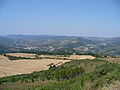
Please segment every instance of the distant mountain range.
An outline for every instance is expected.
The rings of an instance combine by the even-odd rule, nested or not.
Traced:
[[[102,53],[114,56],[120,56],[120,37],[109,38],[93,37],[84,37],[68,36],[62,36],[46,35],[9,35],[5,36],[1,36],[0,39],[0,52],[9,52],[14,51],[27,50],[44,51],[68,51],[86,53]]]

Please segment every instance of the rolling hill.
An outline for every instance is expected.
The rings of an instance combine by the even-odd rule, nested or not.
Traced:
[[[20,50],[26,50],[43,51],[52,52],[59,51],[70,52],[89,53],[90,53],[107,54],[113,56],[120,56],[120,37],[107,38],[95,37],[85,37],[69,36],[62,36],[46,35],[6,35],[8,36],[0,37],[0,45],[3,45],[4,47]]]

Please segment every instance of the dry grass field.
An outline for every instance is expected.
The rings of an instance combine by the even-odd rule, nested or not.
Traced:
[[[85,69],[85,72],[91,75],[93,71],[93,76],[90,76],[96,79],[92,81],[94,82],[91,82],[92,79],[85,81],[85,90],[86,90],[86,85],[88,89],[88,87],[92,87],[97,84],[97,85],[101,86],[103,82],[108,83],[109,81],[107,80],[113,80],[110,84],[107,84],[99,89],[91,89],[91,88],[88,90],[119,90],[120,88],[120,83],[119,81],[115,81],[114,83],[114,78],[113,76],[115,76],[119,74],[119,72],[117,72],[115,74],[116,69],[117,71],[120,69],[115,65],[119,65],[120,63],[120,59],[120,58],[97,58],[96,60],[95,57],[87,55],[71,55],[66,57],[67,58],[69,59],[65,60],[62,60],[65,58],[64,56],[56,55],[39,55],[39,57],[43,57],[38,59],[37,60],[36,55],[34,54],[20,53],[8,54],[10,55],[20,57],[25,57],[29,56],[31,58],[31,57],[35,57],[36,59],[25,59],[9,60],[8,57],[0,55],[0,77],[11,76],[13,75],[22,74],[28,74],[33,72],[36,71],[46,70],[49,69],[50,65],[54,64],[54,65],[58,66],[66,62],[67,62],[71,61],[70,63],[68,63],[64,64],[70,68],[72,65],[77,67],[80,66]],[[50,83],[52,84],[49,85],[53,85],[53,86],[50,87],[55,87],[52,83],[50,79],[50,81],[46,81],[40,82],[42,81],[27,82],[26,81],[21,83],[22,82],[18,80],[18,81],[14,83],[2,84],[0,86],[0,90],[3,90],[3,88],[7,89],[5,88],[18,88],[19,90],[23,90],[20,88],[25,88],[37,86],[35,88],[38,86],[41,86],[42,84],[47,85]],[[109,71],[109,74],[106,74],[102,75],[102,73],[98,71],[103,69],[103,70],[106,70],[107,73]],[[79,82],[81,79],[78,75],[75,80]],[[110,64],[108,63],[110,62],[115,63],[119,63],[119,64]],[[59,85],[59,83],[55,81],[52,82],[56,82],[56,85]],[[85,80],[87,80],[87,78],[88,77],[84,76]],[[108,61],[110,61],[109,62],[105,62],[102,60]],[[9,82],[9,78],[12,78],[10,77],[8,78],[8,82]],[[89,59],[93,59],[95,60],[88,60]],[[112,77],[109,77],[110,74]],[[87,60],[83,60],[83,59],[87,59]],[[78,61],[75,61],[73,60],[77,60]],[[18,78],[19,76],[15,77]],[[64,81],[65,80],[61,81],[64,82]],[[49,58],[51,59],[46,59]],[[100,68],[95,68],[98,67]],[[35,80],[37,79],[32,79]],[[22,89],[25,90],[27,89]],[[59,59],[60,57],[61,59]],[[110,71],[108,70],[110,69]],[[117,78],[119,78],[118,76]],[[16,78],[15,80],[17,80]],[[82,60],[84,61],[81,61]],[[97,60],[99,61],[96,61]],[[113,65],[115,66],[112,66]],[[101,66],[103,67],[100,67]]]
[[[25,60],[26,59],[22,60],[18,60],[10,61],[7,57],[1,56],[0,57],[0,77],[11,76],[12,75],[21,74],[32,73],[34,71],[38,71],[45,70],[49,69],[49,66],[48,65],[52,63],[55,64],[60,65],[66,62],[69,62],[69,60],[61,60],[49,59],[31,60],[32,59],[28,60],[29,59]]]
[[[11,56],[22,57],[31,58],[35,58],[35,55],[37,54],[33,54],[23,53],[7,53],[9,54],[5,54]]]
[[[88,55],[70,55],[72,56],[68,57],[68,59],[73,59],[77,60],[82,59],[80,60],[85,59],[95,59],[95,57]]]
[[[40,58],[44,58],[55,59],[71,59],[75,60],[88,59],[95,59],[95,57],[88,55],[72,55],[65,57],[62,55],[38,55],[34,54],[22,53],[9,53],[5,55],[20,57],[32,58],[36,58],[36,56]]]
[[[33,58],[34,59],[27,59],[14,60],[10,60],[6,57],[4,56],[0,56],[0,77],[11,76],[11,75],[22,74],[33,73],[31,72],[45,70],[49,69],[49,66],[48,65],[53,63],[53,64],[57,66],[62,64],[66,62],[68,62],[72,59],[73,60],[91,59],[95,59],[95,57],[88,55],[71,55],[67,57],[62,56],[58,55],[39,55],[37,56],[45,59],[35,59],[34,58],[36,58],[36,54],[20,53],[8,53],[10,54],[6,54],[6,55],[18,57],[22,57]],[[63,60],[65,58],[68,60]],[[48,58],[50,59],[47,59]]]
[[[58,55],[55,56],[55,55],[50,56],[52,55],[40,55],[38,57],[43,58],[47,57],[45,58],[54,58],[58,59],[56,58],[65,59],[69,59],[76,60],[89,59],[95,59],[95,57],[88,55],[71,55],[66,57]]]

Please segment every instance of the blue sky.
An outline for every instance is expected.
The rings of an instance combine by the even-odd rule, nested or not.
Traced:
[[[63,35],[88,36],[92,36],[111,37],[120,36],[120,4],[119,0],[0,0],[0,35],[15,34],[27,34],[33,35],[31,34],[38,35],[44,34],[53,35]]]

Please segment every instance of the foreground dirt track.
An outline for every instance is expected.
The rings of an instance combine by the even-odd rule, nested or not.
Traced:
[[[0,57],[0,77],[11,76],[11,75],[22,74],[30,73],[34,71],[37,71],[46,70],[50,67],[48,65],[52,63],[60,65],[66,62],[68,62],[71,60],[60,60],[52,59],[48,59],[34,60],[35,59],[31,60],[32,59],[28,60],[29,59],[25,60],[20,60],[10,61],[7,57],[1,56]]]

